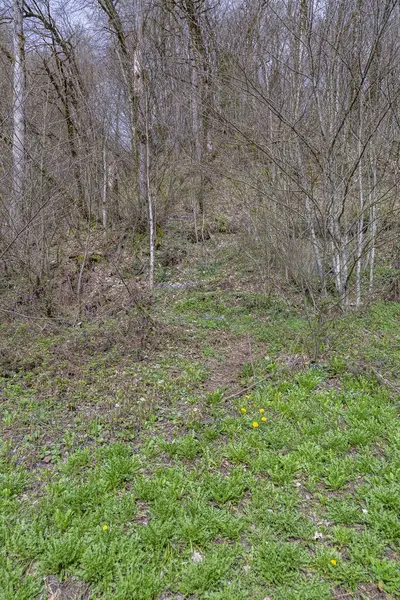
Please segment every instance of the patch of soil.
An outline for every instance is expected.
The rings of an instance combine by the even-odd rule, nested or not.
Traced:
[[[211,371],[211,375],[204,385],[204,390],[209,393],[213,393],[218,390],[225,389],[229,390],[230,395],[237,393],[245,386],[240,384],[240,374],[244,365],[251,363],[255,360],[255,352],[250,339],[234,339],[229,341],[229,344],[225,350],[224,360],[220,362],[214,359],[209,362],[208,367]]]
[[[332,597],[336,600],[361,599],[366,597],[371,600],[396,600],[391,596],[384,592],[379,590],[375,584],[371,583],[362,585],[356,594],[347,591],[342,588],[337,588],[332,590]]]
[[[61,583],[56,576],[50,576],[47,578],[46,585],[49,596],[42,599],[45,600],[86,600],[89,596],[89,587],[86,583],[71,578]]]
[[[333,378],[329,378],[325,383],[325,389],[328,391],[332,390],[336,391],[340,391],[341,389],[341,383],[339,379]]]

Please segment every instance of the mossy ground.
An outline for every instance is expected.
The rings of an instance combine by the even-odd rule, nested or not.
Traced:
[[[104,321],[69,329],[39,321],[37,325],[3,324],[0,332],[7,344],[0,382],[1,445],[0,450],[0,599],[5,600],[33,600],[50,597],[119,600],[176,600],[186,598],[222,600],[321,600],[333,598],[400,598],[400,433],[398,388],[400,379],[400,304],[380,304],[332,324],[322,358],[311,360],[312,334],[304,316],[287,306],[255,292],[218,288],[218,279],[226,264],[197,267],[203,287],[180,291],[158,290],[152,311],[156,327],[151,342],[138,354],[128,326],[122,322]]]

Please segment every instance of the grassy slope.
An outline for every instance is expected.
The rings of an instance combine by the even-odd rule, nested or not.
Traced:
[[[216,290],[216,285],[226,265],[217,263],[200,269],[204,291],[159,292],[154,310],[159,324],[157,340],[138,361],[120,322],[99,323],[71,331],[13,324],[1,327],[10,347],[0,382],[0,420],[2,435],[0,450],[0,599],[25,600],[48,598],[59,589],[62,598],[164,600],[187,598],[281,600],[345,598],[400,598],[399,542],[400,538],[400,438],[399,403],[393,388],[400,379],[399,304],[379,305],[335,325],[330,349],[318,364],[308,360],[310,342],[306,322],[292,311],[255,293]],[[227,401],[226,397],[252,384],[254,378],[265,382]],[[233,373],[242,354],[240,372]]]

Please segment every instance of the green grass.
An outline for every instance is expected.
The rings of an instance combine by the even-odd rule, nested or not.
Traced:
[[[166,295],[161,291],[154,311],[165,332],[139,362],[112,322],[77,330],[55,329],[48,333],[16,324],[1,326],[11,348],[0,379],[0,582],[0,600],[37,600],[45,596],[50,575],[65,585],[83,585],[89,600],[155,600],[181,598],[212,600],[321,600],[333,598],[400,598],[400,429],[398,397],[394,391],[400,380],[399,304],[378,305],[334,324],[323,356],[315,363],[308,357],[309,337],[306,320],[287,307],[258,295],[241,292],[185,292],[166,305]],[[245,363],[237,374],[237,383],[244,388],[256,379],[264,382],[226,402],[223,393],[206,389],[211,369],[223,369],[227,349],[245,337],[253,341],[254,361]],[[108,344],[98,343],[109,335]]]

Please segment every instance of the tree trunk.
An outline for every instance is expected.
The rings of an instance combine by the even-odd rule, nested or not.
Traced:
[[[371,195],[370,218],[370,237],[369,276],[369,293],[372,294],[374,289],[374,275],[375,261],[376,243],[377,221],[377,169],[376,158],[373,152],[371,163],[373,182],[373,187]]]
[[[108,179],[107,149],[107,138],[105,137],[103,144],[103,178],[102,201],[102,222],[104,233],[105,238],[107,237],[108,219],[107,199]]]
[[[364,194],[363,185],[362,162],[361,154],[362,150],[362,145],[361,138],[362,132],[361,119],[360,121],[359,136],[358,149],[360,158],[359,159],[359,164],[358,168],[359,172],[359,213],[357,237],[356,266],[356,306],[360,306],[361,302],[361,267],[364,242],[363,234],[364,226]],[[360,113],[360,119],[363,117]]]
[[[146,101],[145,114],[146,154],[146,179],[147,197],[149,229],[149,248],[150,252],[149,269],[149,287],[151,291],[154,286],[155,253],[155,234],[154,211],[150,185],[150,157],[149,138],[148,119],[149,119],[147,98]]]
[[[147,181],[148,177],[148,167],[149,134],[148,129],[149,125],[148,121],[149,117],[147,109],[147,101],[144,97],[144,95],[141,48],[142,40],[141,29],[142,25],[140,16],[138,27],[139,28],[137,47],[134,56],[134,100],[137,104],[135,129],[137,154],[137,170],[139,207],[139,216],[141,220],[144,216],[144,209],[150,194]],[[143,117],[145,121],[145,125],[143,128]]]
[[[13,7],[13,16],[14,22],[13,35],[14,57],[13,90],[13,140],[12,145],[13,165],[12,194],[10,208],[10,220],[13,231],[18,232],[22,224],[23,197],[24,189],[25,163],[25,105],[26,89],[25,66],[25,50],[23,20],[23,0],[14,0]]]
[[[196,3],[192,0],[187,0],[182,4],[187,23],[193,54],[193,123],[196,159],[201,170],[200,183],[198,194],[198,203],[200,212],[204,217],[204,201],[207,191],[210,186],[210,179],[207,171],[212,145],[210,127],[210,105],[211,101],[210,84],[210,65],[200,19],[200,14],[202,7],[202,3]]]

